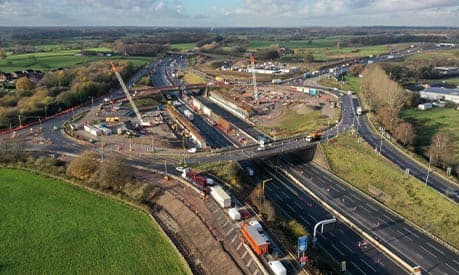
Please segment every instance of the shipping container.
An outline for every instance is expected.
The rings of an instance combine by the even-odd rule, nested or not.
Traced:
[[[243,226],[242,224],[241,232],[244,238],[257,255],[263,255],[267,253],[268,251],[269,246],[266,242],[262,235],[260,234],[255,226],[244,224]]]
[[[211,191],[210,193],[211,195],[214,199],[222,208],[226,208],[231,206],[231,197],[225,192],[221,186],[218,185],[210,187]]]

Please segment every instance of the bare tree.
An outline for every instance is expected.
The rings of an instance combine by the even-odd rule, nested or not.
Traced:
[[[87,181],[92,177],[97,170],[99,165],[98,156],[96,153],[89,151],[85,151],[76,158],[71,161],[67,169],[67,174],[78,179]]]
[[[133,176],[132,171],[129,167],[125,158],[119,155],[112,155],[104,160],[101,164],[96,177],[98,178],[93,179],[97,182],[99,187],[103,189],[110,189],[114,191],[121,191],[124,186],[131,180]]]
[[[432,137],[432,141],[428,151],[428,155],[432,158],[432,162],[437,165],[441,165],[444,169],[454,163],[453,153],[454,149],[453,138],[449,133],[441,132],[436,134]]]
[[[413,143],[415,139],[415,132],[414,128],[411,123],[406,122],[402,122],[396,127],[394,132],[395,134],[396,139],[398,140],[405,146],[408,144],[413,144]]]

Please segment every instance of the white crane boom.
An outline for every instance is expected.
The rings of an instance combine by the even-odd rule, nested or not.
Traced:
[[[256,79],[255,68],[255,61],[254,56],[252,53],[250,56],[250,59],[252,67],[252,75],[253,81],[254,93],[254,97],[257,104],[258,102],[258,95]]]
[[[123,91],[128,99],[130,104],[132,107],[135,113],[137,118],[139,121],[141,126],[150,126],[150,123],[146,122],[144,122],[137,107],[134,102],[117,68],[112,61],[110,61],[112,68],[121,86]]]

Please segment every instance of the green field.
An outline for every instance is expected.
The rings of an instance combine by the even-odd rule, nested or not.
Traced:
[[[387,206],[415,223],[445,240],[459,249],[459,205],[447,199],[437,192],[412,176],[406,179],[402,170],[386,159],[375,153],[373,148],[364,142],[358,144],[357,137],[348,135],[341,135],[334,143],[323,143],[323,147],[329,162],[332,172],[371,196],[370,187],[385,193],[385,200],[379,199]]]
[[[344,91],[352,91],[358,93],[360,90],[361,85],[360,80],[360,78],[356,77],[348,76],[344,76],[344,81],[337,81],[333,78],[328,79],[326,78],[319,81],[318,83],[325,86],[337,88]]]
[[[170,47],[172,49],[178,49],[183,51],[190,50],[194,49],[196,47],[196,43],[178,43],[174,44],[171,44]]]
[[[459,86],[459,77],[454,77],[456,78],[452,78],[442,79],[445,81],[449,83],[450,84],[454,85]]]
[[[455,150],[454,152],[456,161],[459,162],[459,111],[452,108],[433,108],[432,110],[425,111],[414,109],[404,109],[398,114],[401,118],[413,124],[416,130],[417,139],[416,146],[418,151],[422,152],[426,151],[431,142],[432,137],[438,132],[444,131],[452,135],[455,142]]]
[[[30,69],[46,71],[58,68],[67,68],[82,65],[89,62],[103,59],[110,60],[116,60],[125,59],[133,62],[134,66],[139,67],[147,63],[147,62],[153,58],[147,57],[128,57],[114,56],[110,57],[90,56],[74,56],[81,50],[58,50],[60,51],[42,52],[13,55],[9,55],[4,59],[0,60],[0,71],[9,72]],[[93,51],[105,51],[111,49],[105,48],[91,48],[84,50]]]
[[[186,274],[187,270],[171,245],[160,232],[158,228],[145,213],[122,204],[60,181],[53,180],[22,171],[0,168],[0,237],[0,272],[10,274],[163,274]]]
[[[278,45],[289,48],[318,48],[335,47],[336,45],[337,39],[312,39],[311,43],[307,40],[303,40],[281,41],[274,41],[258,40],[250,41],[249,45],[249,49],[258,49],[267,48],[273,45]]]

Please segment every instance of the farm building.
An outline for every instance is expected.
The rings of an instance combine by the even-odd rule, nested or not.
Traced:
[[[454,102],[454,103],[459,104],[459,89],[451,89],[440,87],[431,87],[420,91],[420,97],[423,98],[431,100],[442,100]]]

